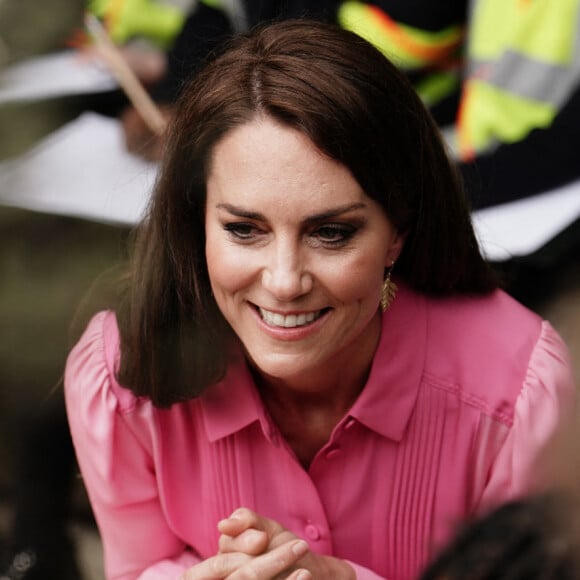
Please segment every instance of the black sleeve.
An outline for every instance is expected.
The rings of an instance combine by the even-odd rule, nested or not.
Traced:
[[[477,156],[473,162],[459,164],[464,178],[468,195],[474,209],[508,202],[544,192],[580,178],[580,163],[578,155],[580,148],[580,88],[579,86],[548,128],[534,130],[524,139],[516,143],[502,145],[493,152]]]
[[[277,17],[282,19],[289,18],[308,18],[332,22],[336,22],[336,15],[342,0],[317,0],[315,3],[310,0],[279,0],[277,10],[278,12]]]
[[[226,15],[219,10],[211,8],[204,4],[200,3],[188,18],[168,54],[168,70],[166,76],[152,90],[153,97],[156,101],[169,103],[175,101],[184,83],[203,63],[210,54],[233,33]]]

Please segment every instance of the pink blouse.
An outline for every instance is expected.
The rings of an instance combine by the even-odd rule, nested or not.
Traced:
[[[486,298],[428,299],[403,287],[383,319],[383,330],[368,382],[348,414],[341,420],[306,472],[300,465],[264,409],[242,356],[231,366],[225,379],[199,398],[161,411],[117,384],[113,371],[119,355],[119,336],[113,312],[97,313],[68,359],[65,380],[68,414],[79,463],[103,540],[107,577],[111,579],[178,579],[184,569],[217,552],[217,522],[242,505],[276,520],[309,543],[313,551],[343,558],[354,564],[358,579],[411,580],[464,516],[527,491],[533,483],[533,459],[574,403],[575,393],[566,349],[553,328],[500,291]]]

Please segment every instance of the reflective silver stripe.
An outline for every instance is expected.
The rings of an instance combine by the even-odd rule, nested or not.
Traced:
[[[173,6],[179,9],[186,14],[192,11],[198,6],[199,0],[162,0],[161,3]]]
[[[515,95],[557,106],[561,105],[570,94],[577,84],[580,78],[580,71],[575,67],[552,65],[532,59],[512,51],[506,51],[499,61],[478,61],[474,59],[470,62],[468,72],[470,78],[475,79],[479,78],[486,83]]]
[[[249,24],[244,4],[242,0],[222,0],[222,5],[224,10],[228,16],[233,29],[236,33],[245,32],[249,29]]]
[[[546,103],[559,109],[580,83],[580,5],[577,10],[575,42],[572,62],[566,66],[554,65],[528,57],[518,52],[506,50],[497,61],[488,61],[478,60],[470,56],[467,73],[470,78],[481,77],[484,82],[508,92],[521,97]],[[473,18],[476,6],[480,0],[471,0],[469,4],[469,19]]]

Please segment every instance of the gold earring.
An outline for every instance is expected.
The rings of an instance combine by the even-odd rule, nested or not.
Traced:
[[[389,269],[383,283],[381,291],[381,297],[380,301],[381,309],[383,313],[389,308],[393,301],[396,295],[398,289],[396,284],[391,280],[391,274],[394,263]]]

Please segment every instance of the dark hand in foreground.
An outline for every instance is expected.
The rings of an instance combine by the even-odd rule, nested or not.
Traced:
[[[165,133],[160,135],[152,131],[145,122],[140,114],[132,107],[128,107],[121,113],[120,118],[122,124],[125,140],[125,144],[128,151],[150,162],[159,162],[162,156],[165,140]],[[169,106],[161,107],[162,114],[169,120],[173,109]]]

